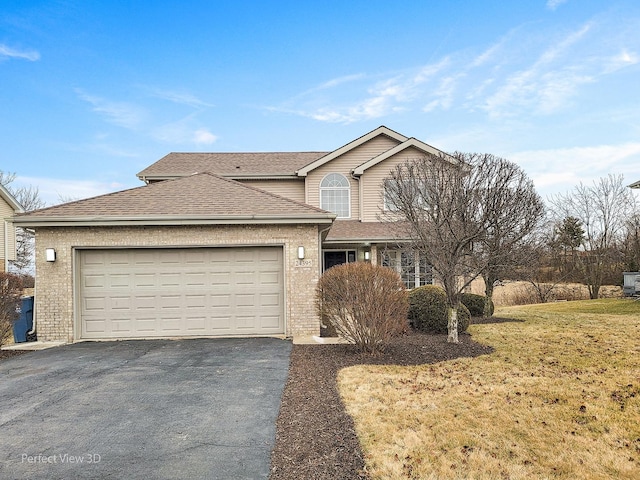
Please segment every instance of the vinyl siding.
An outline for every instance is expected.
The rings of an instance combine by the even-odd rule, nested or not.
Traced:
[[[361,145],[320,167],[310,172],[306,178],[306,203],[313,206],[321,207],[320,202],[319,187],[320,183],[325,176],[330,173],[339,173],[345,176],[349,180],[351,189],[351,214],[350,219],[360,219],[360,182],[351,177],[352,170],[374,157],[401,143],[384,135],[380,135]]]
[[[271,193],[299,202],[304,203],[305,197],[304,179],[294,179],[292,180],[242,180],[240,183],[264,190]]]
[[[362,200],[363,208],[362,222],[379,221],[379,216],[383,211],[383,202],[384,180],[390,177],[390,173],[397,165],[405,162],[423,157],[424,153],[412,147],[401,152],[366,170],[360,180],[360,185],[362,192],[363,202]]]
[[[0,198],[0,219],[2,219],[2,225],[0,225],[0,270],[4,272],[5,260],[15,260],[15,253],[16,249],[15,240],[15,228],[12,223],[6,221],[5,219],[14,216],[14,211],[11,206],[6,203],[4,199]],[[5,245],[7,250],[5,253]],[[6,233],[6,239],[5,236],[5,231]]]

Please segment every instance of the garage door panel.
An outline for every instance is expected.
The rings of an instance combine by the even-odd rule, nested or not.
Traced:
[[[137,338],[186,335],[284,334],[283,291],[283,264],[282,247],[258,247],[251,248],[141,249],[102,251],[91,250],[81,251],[78,264],[80,269],[80,320],[83,338],[109,338],[126,337]]]
[[[262,328],[273,329],[277,329],[279,325],[279,317],[278,315],[274,315],[270,316],[268,315],[264,315],[260,317],[261,326]]]

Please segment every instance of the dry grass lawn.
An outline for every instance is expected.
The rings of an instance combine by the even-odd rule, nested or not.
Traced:
[[[501,308],[495,315],[525,320],[518,322],[472,325],[470,331],[476,341],[495,347],[495,352],[486,356],[413,367],[361,365],[341,370],[338,380],[340,391],[348,413],[353,417],[366,459],[367,469],[372,478],[463,479],[529,479],[533,478],[640,479],[640,301],[607,299]]]

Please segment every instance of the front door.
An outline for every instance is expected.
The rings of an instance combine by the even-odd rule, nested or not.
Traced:
[[[356,252],[352,250],[346,251],[324,251],[324,271],[325,271],[334,266],[346,263],[356,262]]]

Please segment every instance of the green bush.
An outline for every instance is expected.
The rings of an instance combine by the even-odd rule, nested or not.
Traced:
[[[464,293],[461,297],[461,302],[467,307],[469,311],[471,316],[476,317],[480,316],[484,316],[484,308],[486,296],[468,293]],[[490,299],[489,308],[489,316],[492,316],[494,311],[494,304]]]
[[[432,333],[448,333],[447,299],[445,292],[440,286],[428,285],[413,289],[409,294],[409,321],[415,329]],[[458,309],[458,333],[466,331],[470,323],[471,316],[467,308],[462,303]]]

